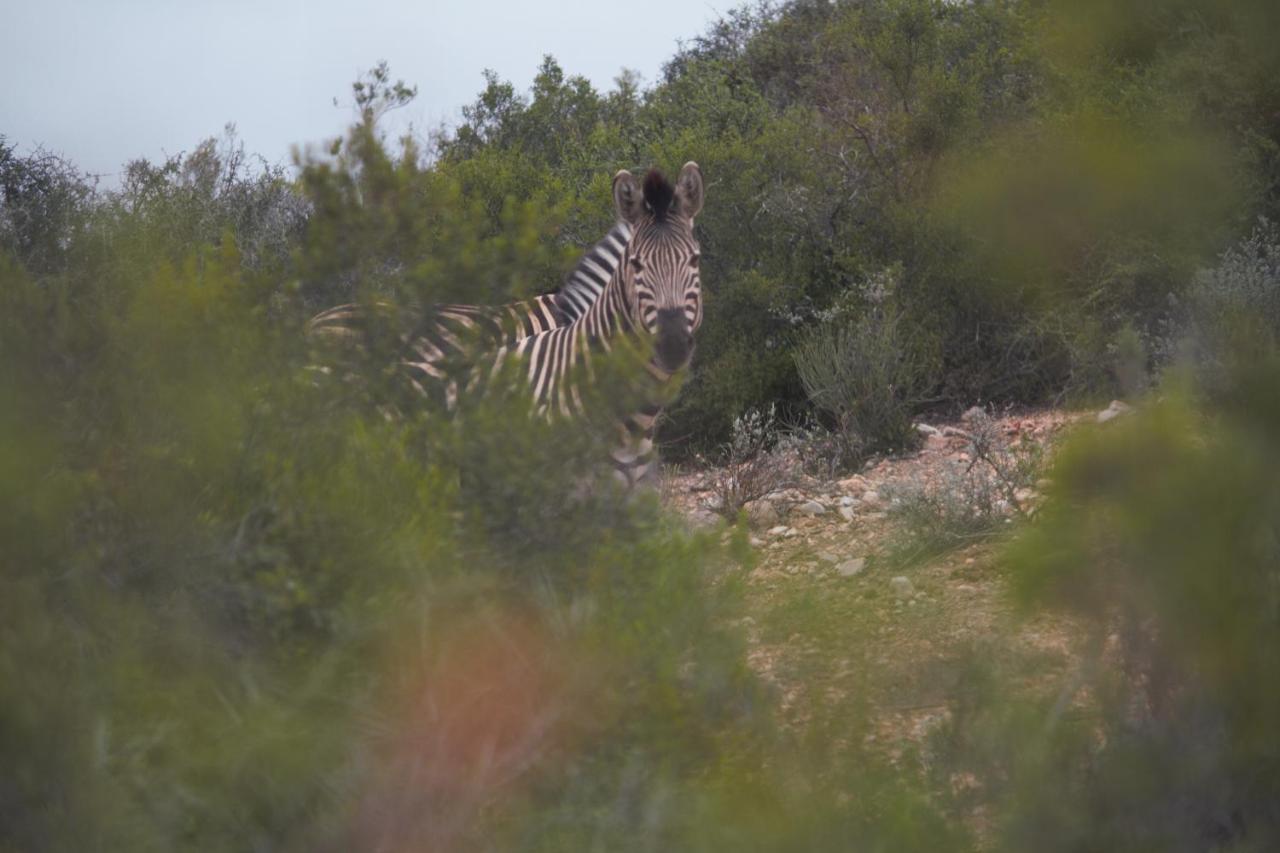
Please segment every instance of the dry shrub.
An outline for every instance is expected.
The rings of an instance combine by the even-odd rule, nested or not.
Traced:
[[[744,505],[790,485],[797,462],[784,439],[785,434],[777,419],[775,407],[771,404],[767,410],[753,409],[735,419],[732,428],[731,440],[722,447],[720,464],[712,469],[712,488],[717,512],[730,519],[734,518]]]

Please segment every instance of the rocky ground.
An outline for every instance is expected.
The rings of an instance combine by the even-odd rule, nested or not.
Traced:
[[[1057,690],[1077,663],[1082,633],[1062,618],[1020,615],[1012,604],[998,558],[1002,535],[1035,512],[1044,479],[996,501],[1005,526],[943,549],[914,553],[899,509],[907,495],[944,488],[974,464],[973,412],[964,419],[916,427],[925,437],[921,449],[903,457],[872,461],[859,475],[831,481],[794,474],[787,485],[747,505],[756,560],[747,580],[745,625],[750,643],[750,663],[779,692],[786,721],[796,727],[857,719],[851,730],[894,762],[927,762],[928,735],[949,718],[955,695],[974,656],[991,659],[1026,682],[1028,689]],[[1100,414],[1041,411],[1007,415],[986,421],[1008,445],[1041,450],[1046,455],[1075,420],[1109,420],[1124,412],[1121,403]],[[716,485],[722,471],[671,473],[666,486],[667,498],[697,525],[723,524]]]

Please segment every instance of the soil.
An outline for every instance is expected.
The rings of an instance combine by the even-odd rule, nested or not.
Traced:
[[[832,480],[804,477],[770,496],[781,518],[773,528],[750,532],[755,561],[747,577],[744,619],[751,667],[778,693],[785,725],[798,728],[839,725],[896,766],[926,770],[930,735],[949,720],[974,660],[998,666],[1028,690],[1052,695],[1071,682],[1083,649],[1083,631],[1064,617],[1021,612],[1012,599],[1008,575],[1000,557],[1005,539],[1033,516],[1037,494],[1025,498],[1027,513],[1011,513],[1001,530],[939,550],[914,553],[896,505],[908,489],[944,485],[949,471],[970,465],[969,422],[936,423],[916,453],[872,461],[858,475]],[[995,420],[1005,439],[1035,443],[1048,459],[1056,442],[1073,422],[1093,415],[1052,410],[1009,414]],[[698,525],[727,522],[714,515],[716,470],[669,472],[665,497]],[[796,510],[810,499],[822,503],[827,511],[813,517]],[[982,836],[981,814],[973,815],[975,827]],[[952,786],[964,787],[973,780],[955,779]],[[842,502],[851,521],[839,513]]]

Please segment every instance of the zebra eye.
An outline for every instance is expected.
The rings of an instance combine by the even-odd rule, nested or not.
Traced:
[[[698,269],[700,261],[700,255],[695,254],[690,257],[689,266],[694,269]]]
[[[634,271],[638,273],[643,270],[643,265],[641,261],[638,257],[634,256],[630,258],[630,263]]]

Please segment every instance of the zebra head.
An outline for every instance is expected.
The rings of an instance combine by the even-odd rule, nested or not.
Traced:
[[[653,365],[670,374],[686,366],[693,354],[693,334],[703,320],[699,272],[700,246],[693,233],[694,218],[703,205],[703,179],[697,163],[689,162],[683,167],[674,186],[656,169],[649,171],[642,184],[627,170],[618,172],[612,184],[618,216],[632,226],[632,235],[626,246],[618,273],[633,326],[652,336],[654,348]]]

